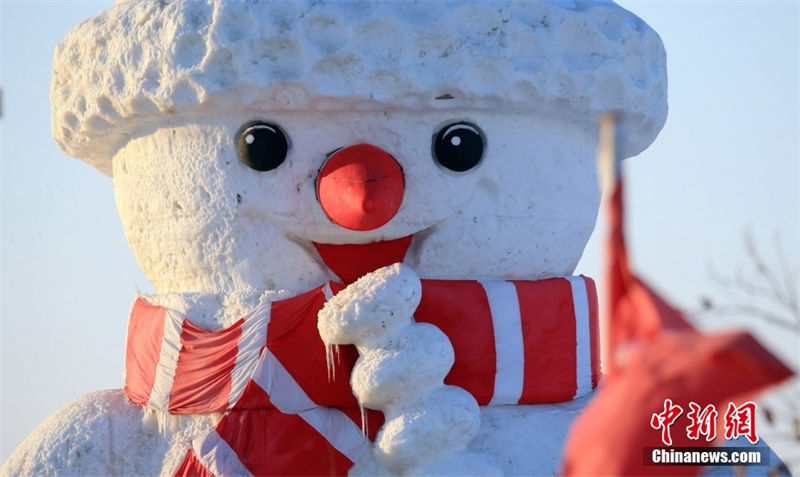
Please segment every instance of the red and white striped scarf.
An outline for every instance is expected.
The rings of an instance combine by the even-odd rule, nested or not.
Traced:
[[[130,318],[126,356],[125,393],[137,404],[176,414],[225,412],[217,426],[193,441],[176,475],[343,475],[367,447],[384,420],[381,412],[368,411],[366,437],[362,432],[361,411],[350,387],[350,371],[359,355],[353,346],[341,347],[333,379],[329,381],[325,347],[317,332],[317,314],[327,299],[344,287],[332,282],[301,295],[262,306],[226,329],[214,332],[201,329],[175,311],[149,304],[143,297],[136,300]],[[432,323],[448,335],[455,352],[455,362],[444,382],[467,389],[481,405],[554,403],[570,400],[590,392],[597,385],[599,363],[596,291],[592,280],[580,275],[534,281],[474,281],[422,280],[422,300],[415,314],[416,321]]]

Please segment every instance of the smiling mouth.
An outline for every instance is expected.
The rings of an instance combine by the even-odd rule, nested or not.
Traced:
[[[396,239],[362,244],[328,244],[312,242],[326,266],[346,284],[352,283],[359,278],[379,268],[398,262],[402,262],[413,239],[413,234]]]

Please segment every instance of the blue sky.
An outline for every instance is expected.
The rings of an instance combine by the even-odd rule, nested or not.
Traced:
[[[665,128],[651,148],[624,164],[628,182],[629,238],[634,264],[644,277],[683,307],[694,308],[699,296],[718,292],[709,275],[709,264],[728,274],[747,264],[741,236],[749,228],[769,257],[774,235],[780,237],[788,255],[796,265],[800,262],[800,148],[799,7],[797,2],[659,2],[627,1],[618,2],[644,19],[661,35],[668,53],[670,114]],[[114,206],[111,180],[60,151],[50,136],[48,93],[52,51],[59,40],[82,19],[108,6],[111,2],[0,1],[0,82],[3,92],[3,116],[0,120],[0,237],[0,347],[0,462],[4,459],[37,424],[64,403],[90,390],[120,387],[127,313],[137,290],[153,291],[128,250]],[[740,321],[768,341],[796,370],[800,364],[797,338],[760,323]],[[578,270],[598,277],[600,226]]]

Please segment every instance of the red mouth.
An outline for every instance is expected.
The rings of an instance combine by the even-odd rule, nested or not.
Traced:
[[[392,240],[375,242],[366,244],[331,244],[313,243],[327,267],[341,279],[346,284],[352,283],[362,276],[384,266],[403,261],[405,254],[411,243],[413,236],[408,236]]]

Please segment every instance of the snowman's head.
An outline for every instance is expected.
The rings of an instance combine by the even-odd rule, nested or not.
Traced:
[[[382,255],[404,258],[423,278],[533,278],[571,273],[593,228],[599,199],[594,163],[597,114],[611,110],[622,119],[621,154],[635,155],[653,140],[666,117],[664,53],[657,35],[633,15],[609,2],[584,6],[537,2],[285,2],[244,3],[211,0],[165,3],[119,2],[110,10],[79,26],[57,50],[52,93],[54,134],[64,149],[114,177],[116,200],[130,246],[143,269],[159,291],[221,291],[247,289],[309,289],[339,270],[339,262]],[[106,52],[130,52],[111,60]]]

